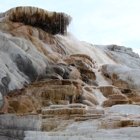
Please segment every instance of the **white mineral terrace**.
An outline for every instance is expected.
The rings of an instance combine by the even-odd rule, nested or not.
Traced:
[[[60,105],[61,106],[52,106],[49,108],[43,108],[42,113],[43,111],[47,118],[48,115],[53,115],[52,111],[46,112],[51,114],[47,114],[46,115],[45,110],[54,110],[54,112],[59,109],[59,113],[53,118],[55,124],[58,120],[59,122],[59,126],[51,131],[47,132],[35,131],[25,131],[25,136],[24,140],[76,140],[139,140],[140,136],[140,106],[132,105],[117,105],[110,108],[105,109],[105,110],[101,109],[89,108],[83,105],[77,104],[78,105],[74,105],[76,104],[65,107]],[[61,119],[57,120],[57,115],[62,113],[64,109],[69,109],[67,108],[73,109],[77,109],[83,110],[81,109],[86,109],[86,113],[84,114],[72,114],[69,116],[76,116],[80,118],[82,118],[78,120],[77,121],[75,117],[75,122],[73,119],[65,120],[62,121]],[[46,120],[47,119],[44,119],[44,124]],[[127,108],[130,108],[130,112],[128,111],[129,109]],[[83,116],[84,118],[82,122],[82,120]],[[67,114],[63,114],[64,116]],[[120,111],[125,110],[122,112]]]
[[[96,121],[86,121],[88,122],[75,123],[69,126],[66,131],[62,132],[37,132],[29,131],[25,132],[26,136],[24,140],[36,140],[34,139],[41,140],[139,140],[140,134],[140,129],[139,127],[135,128],[136,127],[130,127],[118,129],[108,130],[103,129],[99,129],[96,126],[98,122]]]
[[[77,39],[70,33],[66,33],[66,29],[72,18],[63,13],[48,12],[41,9],[29,7],[24,7],[22,8],[14,8],[5,13],[0,13],[0,110],[0,140],[79,140],[140,140],[140,58],[131,49],[116,45],[102,46],[93,45]]]

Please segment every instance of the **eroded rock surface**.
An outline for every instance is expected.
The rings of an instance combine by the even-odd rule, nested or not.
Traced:
[[[140,116],[139,111],[140,99],[139,64],[140,60],[138,55],[133,53],[131,49],[116,45],[104,46],[95,46],[91,44],[77,40],[73,35],[67,32],[67,27],[71,21],[71,17],[64,13],[51,12],[41,9],[33,7],[17,7],[0,14],[0,139],[23,139],[27,140],[38,139],[71,139],[69,140],[78,139],[123,139],[125,140],[131,138],[139,139],[140,135],[139,131],[140,123]],[[133,63],[129,64],[128,59]],[[121,56],[122,53],[124,57]]]
[[[49,12],[44,10],[40,8],[34,7],[17,7],[9,10],[4,13],[1,13],[0,17],[5,19],[2,21],[6,21],[8,20],[14,22],[20,22],[25,24],[26,25],[30,25],[36,27],[38,27],[49,33],[54,34],[60,33],[63,34],[66,32],[66,29],[69,24],[72,18],[64,13]]]

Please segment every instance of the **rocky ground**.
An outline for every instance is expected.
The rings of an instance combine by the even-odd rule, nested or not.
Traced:
[[[132,49],[122,46],[112,45],[104,46],[94,45],[77,40],[73,35],[67,32],[67,27],[71,21],[71,17],[64,13],[49,12],[35,7],[19,7],[11,9],[4,13],[0,13],[0,135],[2,140],[13,140],[20,139],[31,140],[35,139],[39,140],[68,139],[72,140],[85,139],[111,139],[115,140],[120,139],[131,139],[129,140],[139,139],[140,135],[139,127],[140,128],[140,79],[139,75],[140,61],[139,55],[133,52]]]

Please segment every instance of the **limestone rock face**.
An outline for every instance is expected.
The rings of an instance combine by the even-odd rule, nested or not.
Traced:
[[[2,13],[0,17],[5,19],[3,20],[6,21],[8,20],[14,22],[20,22],[25,24],[26,25],[30,25],[36,27],[38,27],[44,30],[49,33],[54,34],[60,33],[64,34],[66,32],[66,28],[69,24],[72,18],[64,13],[49,12],[39,8],[33,7],[15,7],[17,8],[13,8],[4,13]]]
[[[97,47],[98,47],[105,51],[109,57],[113,59],[115,61],[120,64],[126,65],[126,66],[131,68],[138,69],[140,68],[140,63],[139,54],[138,54],[134,52],[133,52],[132,48],[128,48],[123,46],[119,46],[114,44],[115,45],[97,45]]]
[[[126,66],[120,66],[110,65],[106,64],[108,65],[103,65],[102,67],[102,71],[104,75],[112,80],[113,84],[113,85],[124,88],[135,89],[139,89],[140,82],[139,77],[140,79],[139,74],[140,70],[138,69],[133,69]]]
[[[125,140],[129,138],[139,139],[140,135],[139,131],[140,121],[139,107],[140,103],[140,77],[139,73],[140,63],[140,57],[132,51],[132,49],[121,46],[113,45],[106,46],[94,45],[77,40],[71,33],[67,32],[67,27],[71,21],[71,17],[65,13],[49,12],[40,8],[30,7],[17,7],[9,10],[4,13],[0,13],[0,139],[23,139],[27,140],[36,139],[76,139],[123,139]]]

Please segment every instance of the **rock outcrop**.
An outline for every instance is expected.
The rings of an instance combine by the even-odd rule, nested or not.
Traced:
[[[25,23],[23,24],[32,26],[37,27],[38,27],[51,34],[58,34],[58,33],[62,34],[66,33],[67,30],[66,29],[69,24],[71,21],[71,17],[67,15],[64,13],[49,12],[39,8],[35,7],[16,7],[4,12],[6,13],[1,13],[0,17],[5,19],[2,20],[6,22],[8,21],[17,22]]]
[[[140,85],[139,76],[140,60],[139,56],[132,51],[132,49],[121,46],[113,45],[105,46],[93,45],[86,42],[82,42],[73,37],[70,33],[67,32],[67,27],[71,21],[71,17],[65,13],[49,12],[40,8],[30,7],[17,7],[0,14],[0,139],[8,139],[12,140],[23,139],[27,140],[36,139],[72,139],[122,139],[134,138],[139,139],[140,135],[139,131],[140,123],[140,106]]]

